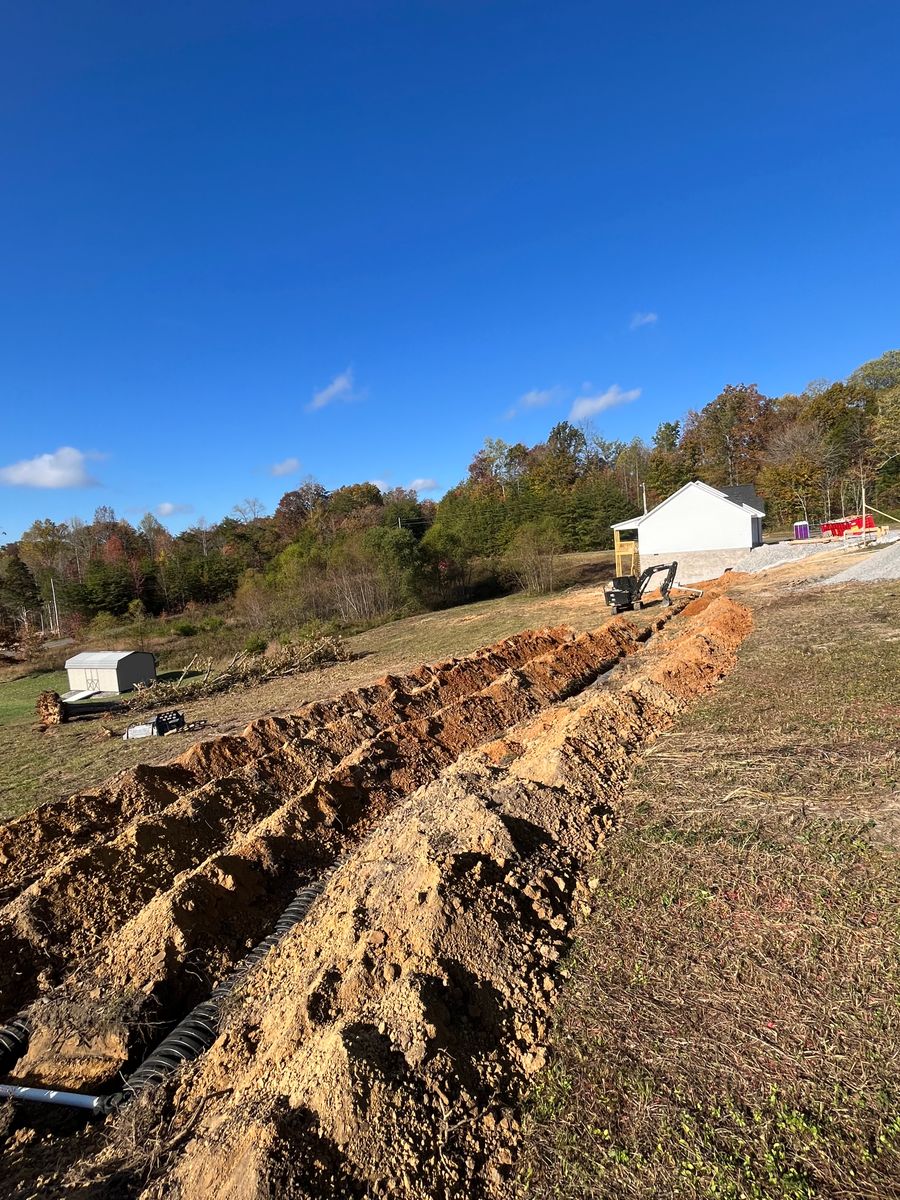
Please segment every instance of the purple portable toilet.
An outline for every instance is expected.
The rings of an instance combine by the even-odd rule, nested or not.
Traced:
[[[808,521],[802,521],[800,522],[795,522],[793,528],[794,540],[808,540],[810,536],[810,530]]]

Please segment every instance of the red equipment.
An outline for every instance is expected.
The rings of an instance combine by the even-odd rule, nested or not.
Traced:
[[[851,517],[829,522],[823,522],[821,528],[823,534],[830,534],[834,537],[841,537],[846,531],[863,532],[863,518],[858,515]],[[866,514],[865,523],[865,529],[876,529],[875,520],[871,514]]]

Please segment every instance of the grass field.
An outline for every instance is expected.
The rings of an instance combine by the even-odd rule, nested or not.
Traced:
[[[63,692],[68,688],[66,672],[44,672],[3,683],[0,687],[0,723],[20,726],[24,722],[30,723],[33,721],[37,696],[44,690],[52,690]]]
[[[845,590],[803,591],[755,604],[756,627],[732,676],[655,747],[639,770],[616,835],[595,867],[593,912],[581,930],[554,1036],[552,1059],[530,1102],[528,1158],[520,1177],[522,1194],[536,1198],[706,1197],[761,1200],[897,1196],[900,1192],[900,958],[897,939],[900,908],[900,761],[897,753],[900,590],[896,584]]]

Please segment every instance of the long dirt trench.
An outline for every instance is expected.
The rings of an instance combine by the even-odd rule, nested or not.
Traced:
[[[256,747],[236,773],[219,775],[113,836],[66,848],[49,874],[12,899],[3,915],[25,977],[44,953],[31,1047],[16,1072],[19,1079],[93,1090],[112,1084],[151,1022],[170,1025],[236,960],[299,882],[343,855],[342,864],[306,920],[249,977],[209,1055],[168,1087],[107,1126],[64,1139],[21,1126],[6,1149],[13,1195],[67,1194],[89,1177],[93,1196],[115,1178],[114,1194],[156,1196],[504,1196],[518,1142],[517,1106],[529,1076],[542,1064],[542,1043],[574,912],[583,865],[602,837],[633,759],[682,707],[727,672],[751,621],[746,610],[725,597],[689,605],[683,618],[658,638],[620,618],[581,638],[559,631],[516,665],[433,702],[427,716],[413,703],[373,716],[399,689],[381,687],[327,710],[333,723],[357,713],[366,736],[315,761],[317,775],[287,786],[311,736],[279,743],[250,726],[244,737]],[[196,805],[203,789],[213,789],[223,831],[176,869],[144,850],[189,824],[180,805]],[[60,916],[86,855],[97,872],[129,870],[137,878],[107,894],[109,876],[94,877],[104,898],[80,916]],[[147,1160],[132,1130],[139,1119],[166,1121],[177,1151]],[[239,796],[271,794],[234,833]],[[603,689],[584,689],[628,656]],[[208,747],[192,753],[214,763],[223,748]]]

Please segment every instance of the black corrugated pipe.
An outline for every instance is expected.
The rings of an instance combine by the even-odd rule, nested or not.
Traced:
[[[18,1015],[8,1025],[0,1027],[0,1074],[7,1074],[25,1053],[27,1049],[30,1035],[30,1028],[27,1018],[23,1015]]]
[[[233,972],[215,987],[208,1000],[201,1002],[170,1033],[155,1050],[126,1080],[121,1091],[108,1096],[100,1097],[97,1111],[107,1113],[119,1107],[144,1090],[157,1086],[183,1062],[195,1059],[213,1044],[218,1033],[219,1020],[223,1002],[252,968],[306,915],[313,902],[323,891],[327,881],[327,875],[302,889],[279,917],[272,933],[250,951]]]
[[[148,1057],[125,1081],[120,1091],[109,1095],[95,1096],[0,1084],[0,1097],[54,1103],[89,1109],[96,1114],[105,1115],[115,1110],[143,1091],[158,1085],[184,1062],[197,1058],[212,1045],[217,1035],[223,1002],[253,967],[297,924],[304,918],[315,900],[323,891],[332,871],[300,890],[276,922],[273,932],[250,951],[231,974],[216,986],[207,1000],[200,1003],[177,1025]],[[22,1025],[25,1038],[12,1064],[24,1053],[28,1038],[28,1026],[18,1019],[2,1029],[4,1035]],[[9,1034],[10,1054],[18,1044]],[[0,1043],[0,1056],[6,1042]]]

